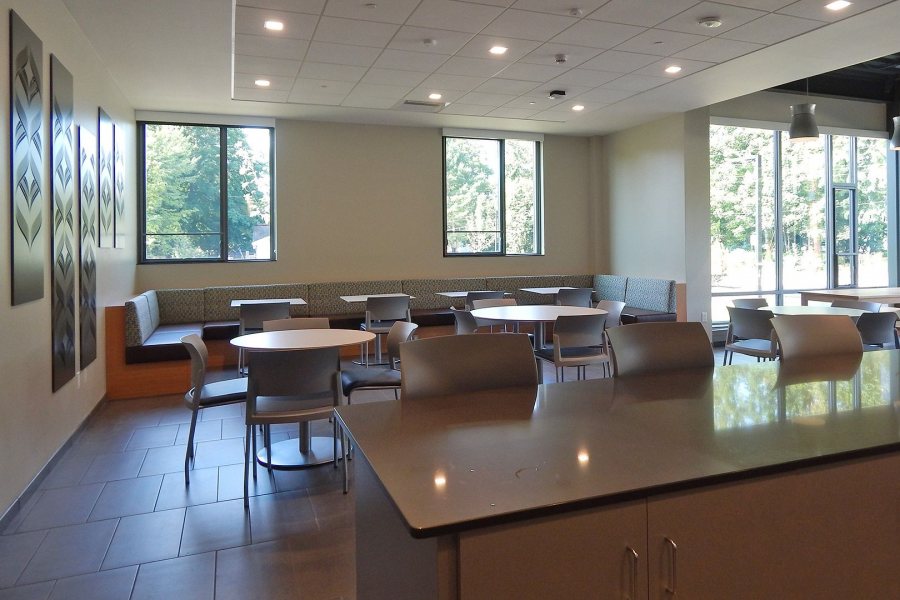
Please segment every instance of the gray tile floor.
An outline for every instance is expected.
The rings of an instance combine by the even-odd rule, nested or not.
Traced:
[[[183,465],[190,412],[183,406],[180,395],[108,402],[99,409],[12,521],[0,533],[0,599],[87,599],[96,600],[296,598],[311,600],[355,597],[355,544],[352,487],[349,495],[342,494],[340,471],[329,465],[298,471],[275,471],[271,479],[263,468],[253,488],[249,514],[242,506],[243,425],[242,404],[204,410],[197,427],[195,461],[189,488],[184,486]],[[273,426],[273,441],[296,437],[296,425]],[[356,403],[392,398],[391,392],[361,392],[353,397]],[[323,421],[312,425],[315,434],[329,435],[331,425]],[[545,381],[554,381],[552,366],[544,366]],[[588,377],[602,377],[599,367],[591,367]],[[721,349],[716,354],[717,363],[722,363]],[[735,362],[754,360],[736,356]]]

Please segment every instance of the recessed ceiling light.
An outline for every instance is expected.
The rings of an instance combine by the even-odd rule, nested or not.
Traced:
[[[829,10],[836,11],[844,9],[851,5],[853,3],[845,0],[837,0],[825,5],[825,8]]]
[[[284,23],[280,21],[274,20],[266,20],[264,23],[264,28],[271,31],[282,31],[284,28]]]
[[[430,94],[429,94],[428,98],[432,100],[440,100],[443,96],[439,93],[432,93]]]
[[[698,20],[698,24],[703,27],[708,28],[717,28],[722,25],[722,21],[717,17],[705,17]]]
[[[254,82],[256,86],[261,87],[268,87],[272,84],[269,80],[265,79],[258,79]]]
[[[578,104],[576,106],[575,104],[572,108],[573,111],[582,111],[586,108],[582,105]]]
[[[682,67],[677,65],[672,65],[666,68],[665,67],[665,72],[671,74],[680,73],[678,72],[682,71]]]
[[[497,45],[499,46],[494,46],[490,48],[489,52],[492,54],[497,55],[502,55],[506,53],[508,49],[507,47],[501,46]]]

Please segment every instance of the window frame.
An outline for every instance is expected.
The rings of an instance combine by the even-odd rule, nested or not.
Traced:
[[[139,265],[214,263],[256,263],[273,262],[277,260],[276,228],[275,161],[275,127],[266,125],[245,125],[181,121],[149,120],[136,121],[138,172],[139,187],[137,191],[139,212],[138,217],[137,256]],[[154,125],[215,128],[219,130],[219,187],[220,231],[219,258],[175,258],[157,259],[147,258],[146,251],[147,228],[146,167],[146,125]],[[265,129],[269,131],[269,247],[269,258],[255,259],[230,259],[228,255],[228,159],[227,147],[228,143],[228,131],[233,129]],[[190,234],[167,234],[171,235],[192,235]]]
[[[482,132],[474,133],[470,135],[458,131],[450,132],[445,131],[442,135],[442,214],[443,221],[442,252],[445,258],[466,257],[533,257],[544,256],[543,221],[544,203],[543,180],[543,140],[532,136],[518,137],[514,135],[486,135]],[[500,198],[498,216],[499,222],[500,248],[499,252],[484,252],[448,253],[447,188],[447,139],[468,139],[492,141],[498,141],[499,165],[499,194]],[[534,179],[535,191],[535,253],[507,253],[506,198],[506,142],[511,140],[533,142],[535,152],[535,175]]]

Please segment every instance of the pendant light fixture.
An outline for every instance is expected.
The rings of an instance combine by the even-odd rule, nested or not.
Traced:
[[[815,104],[811,103],[803,103],[791,106],[791,121],[789,129],[789,139],[794,142],[817,141],[819,138],[819,132],[815,120]],[[809,95],[809,83],[807,77],[806,84],[807,98]]]
[[[893,133],[890,142],[890,149],[896,151],[900,151],[900,116],[895,116],[897,117],[893,117]]]

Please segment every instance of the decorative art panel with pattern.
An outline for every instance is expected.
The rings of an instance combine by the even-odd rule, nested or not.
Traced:
[[[124,158],[125,146],[123,129],[117,125],[113,125],[113,145],[114,149],[113,176],[114,185],[113,190],[115,211],[114,220],[115,239],[114,243],[116,248],[122,248],[125,244],[125,173]]]
[[[99,243],[99,215],[97,197],[97,137],[88,129],[79,127],[80,206],[80,262],[81,266],[80,277],[80,301],[79,305],[80,329],[80,366],[82,370],[97,357],[97,346],[96,331],[97,327],[96,308],[96,249]]]
[[[115,216],[113,171],[114,153],[114,134],[112,121],[104,110],[100,107],[98,122],[99,150],[98,148],[99,170],[99,224],[100,228],[99,243],[100,248],[114,247],[115,231],[114,220]]]

